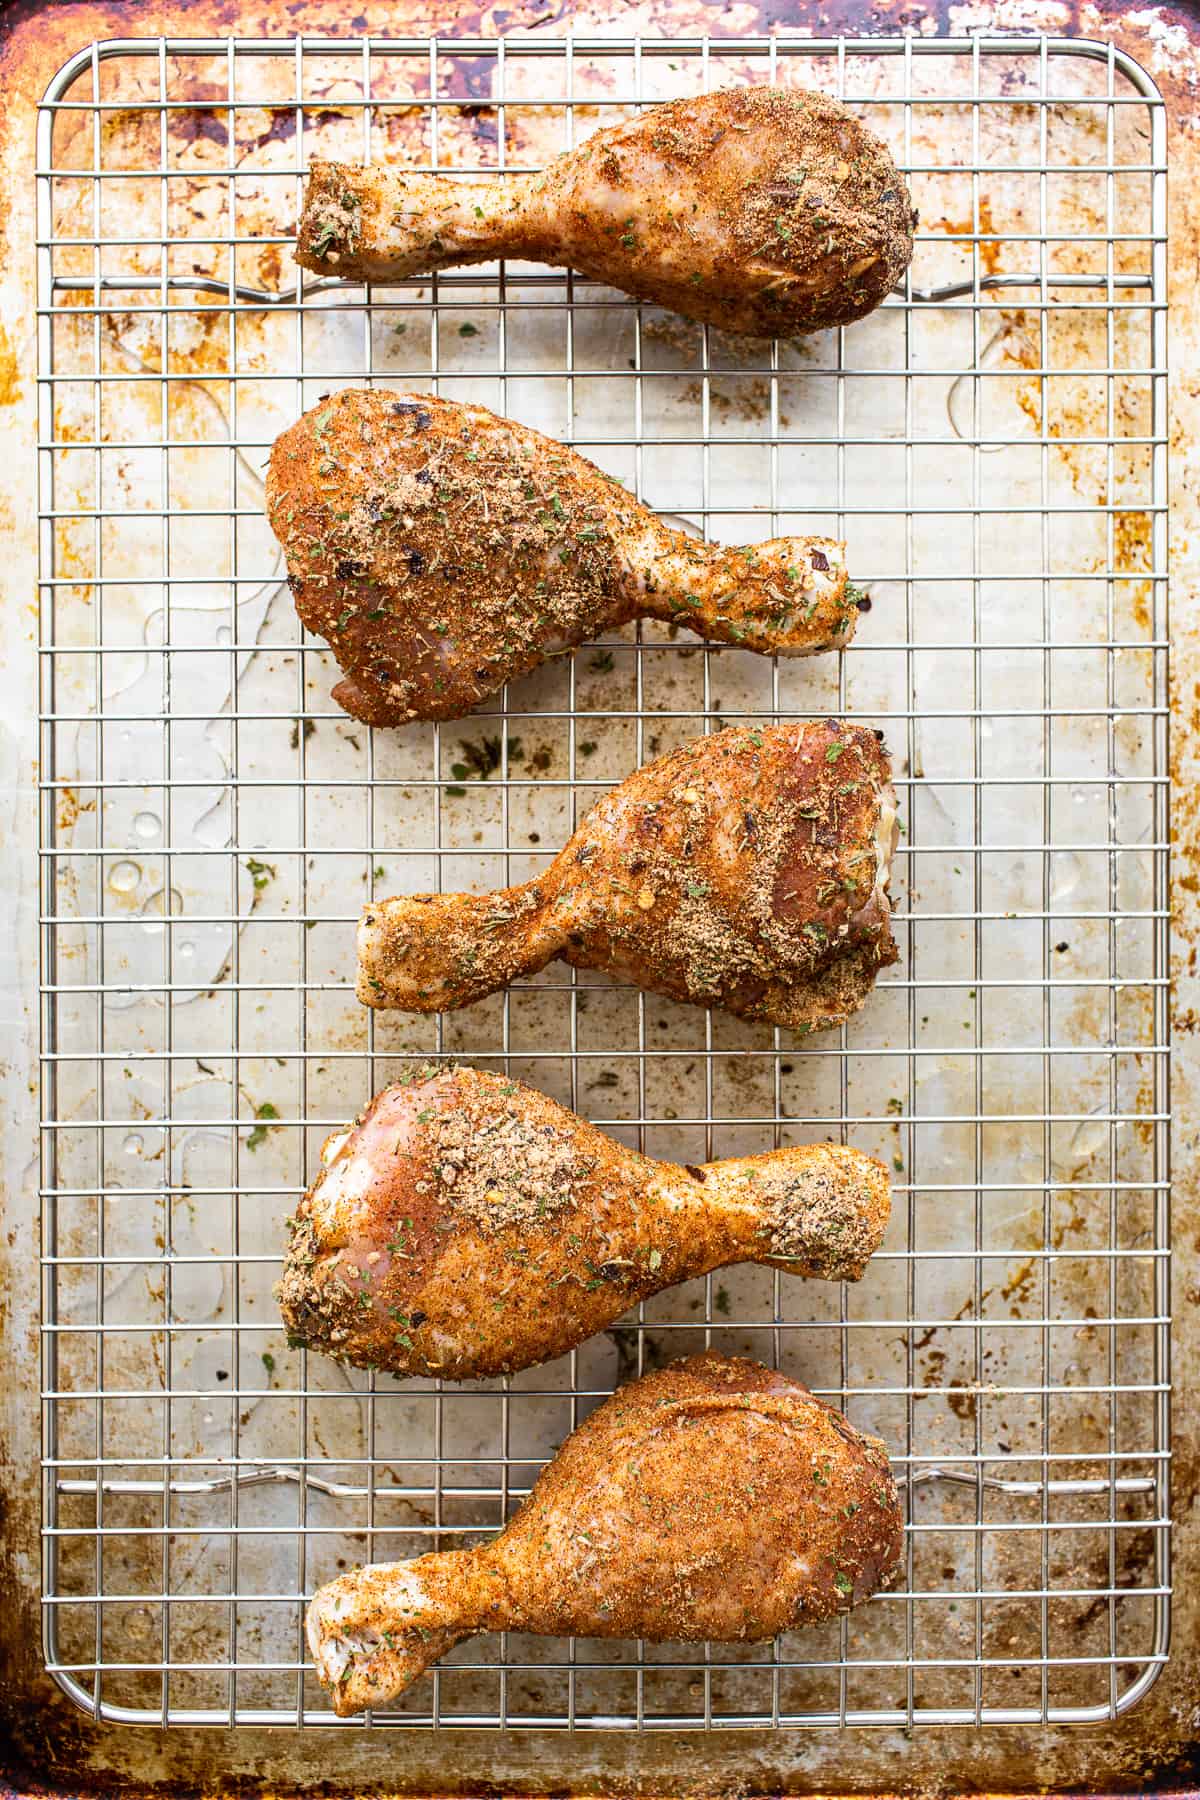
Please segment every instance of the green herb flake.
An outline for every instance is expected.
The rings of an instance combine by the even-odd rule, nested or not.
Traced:
[[[280,1116],[275,1106],[270,1101],[259,1104],[255,1110],[255,1119],[261,1122],[254,1125],[246,1140],[246,1149],[253,1151],[266,1141],[270,1127],[262,1121],[277,1121]]]
[[[246,862],[245,866],[252,879],[255,892],[261,892],[277,874],[277,867],[250,856]]]

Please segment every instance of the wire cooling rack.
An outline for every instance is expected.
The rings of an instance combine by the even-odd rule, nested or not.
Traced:
[[[375,1722],[586,1727],[1057,1721],[1110,1717],[1146,1692],[1167,1652],[1167,975],[1165,118],[1149,78],[1112,46],[1035,40],[824,42],[761,40],[125,41],[89,46],[60,71],[39,114],[45,1655],[56,1681],[98,1718],[166,1723],[329,1722],[301,1637],[305,1596],[349,1563],[409,1555],[497,1527],[566,1432],[623,1376],[706,1343],[778,1362],[887,1439],[909,1499],[906,1580],[848,1619],[764,1646],[729,1648],[485,1637],[463,1646]],[[285,1226],[320,1143],[414,1052],[505,1066],[644,1149],[689,1160],[831,1135],[889,1160],[897,1198],[888,1242],[861,1285],[840,1290],[741,1268],[663,1295],[568,1358],[504,1382],[455,1387],[348,1372],[286,1344],[272,1296]],[[373,735],[332,707],[329,653],[299,632],[262,512],[262,469],[274,434],[333,385],[367,380],[480,400],[570,440],[655,506],[723,539],[833,531],[874,603],[846,657],[777,665],[645,625],[558,660],[467,721]],[[895,757],[905,833],[895,866],[900,962],[845,1031],[806,1043],[557,969],[469,1012],[435,1021],[363,1013],[351,994],[354,919],[375,892],[507,883],[541,868],[592,797],[657,752],[722,723],[833,711],[883,724]],[[302,170],[314,152],[448,169],[524,169],[641,103],[734,81],[817,85],[861,108],[907,171],[923,220],[909,289],[852,330],[770,348],[721,337],[564,273],[508,264],[366,291],[297,277],[290,256]]]

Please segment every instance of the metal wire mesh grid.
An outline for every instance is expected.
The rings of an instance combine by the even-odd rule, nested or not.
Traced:
[[[1168,1647],[1165,120],[1149,78],[1110,46],[1040,40],[830,41],[759,40],[129,41],[90,46],[59,72],[38,124],[46,1666],[96,1717],[153,1723],[328,1722],[332,1716],[303,1658],[303,1600],[340,1567],[451,1545],[506,1518],[553,1447],[621,1377],[703,1344],[757,1355],[801,1376],[888,1440],[909,1496],[906,1582],[840,1624],[740,1649],[504,1638],[466,1644],[376,1722],[618,1727],[1072,1720],[1110,1716],[1147,1691]],[[570,1357],[508,1381],[455,1388],[348,1372],[286,1344],[271,1296],[285,1223],[320,1145],[414,1051],[511,1069],[648,1151],[692,1160],[829,1134],[888,1157],[897,1198],[887,1245],[859,1287],[837,1291],[740,1268],[664,1295]],[[810,529],[842,535],[874,603],[846,657],[780,665],[641,626],[550,665],[462,724],[372,735],[332,707],[329,653],[298,631],[262,512],[261,468],[274,433],[336,382],[369,380],[477,399],[571,441],[652,504],[728,540]],[[350,987],[358,902],[378,891],[505,884],[542,867],[592,796],[659,751],[722,723],[833,711],[887,726],[907,832],[897,858],[899,964],[848,1028],[812,1045],[558,970],[437,1022],[361,1013]],[[766,348],[685,324],[568,274],[508,264],[368,291],[294,279],[287,250],[309,155],[390,157],[441,170],[523,169],[641,103],[744,79],[823,87],[860,107],[905,168],[924,221],[909,289],[852,331]]]

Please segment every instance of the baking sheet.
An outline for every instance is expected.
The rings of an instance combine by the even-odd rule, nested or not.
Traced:
[[[588,1781],[637,1780],[636,1771],[660,1770],[658,1777],[700,1783],[708,1792],[716,1781],[722,1787],[739,1773],[768,1787],[799,1778],[800,1765],[826,1786],[840,1782],[871,1780],[871,1769],[878,1771],[877,1780],[893,1780],[899,1759],[915,1779],[922,1768],[934,1774],[934,1758],[939,1777],[954,1767],[955,1779],[1005,1783],[1026,1780],[1033,1765],[1024,1758],[1035,1754],[1040,1780],[1060,1785],[1063,1780],[1107,1780],[1122,1772],[1147,1781],[1146,1768],[1160,1768],[1189,1730],[1186,1697],[1189,1632],[1184,1626],[1168,1674],[1143,1705],[1133,1709],[1114,1732],[1085,1732],[1078,1736],[1024,1731],[1018,1738],[1006,1732],[958,1733],[951,1740],[920,1732],[911,1742],[897,1733],[797,1733],[738,1733],[738,1744],[719,1737],[689,1738],[603,1734],[592,1737],[593,1750],[583,1751],[583,1738],[572,1749],[560,1738],[561,1750],[555,1750],[552,1736],[536,1742],[523,1732],[502,1740],[485,1735],[435,1738],[425,1733],[407,1733],[403,1739],[390,1738],[389,1778],[440,1783],[446,1778],[446,1752],[450,1745],[455,1785],[478,1778],[561,1781],[569,1767],[572,1785],[589,1769]],[[52,1763],[66,1753],[70,1759],[85,1759],[87,1768],[106,1768],[137,1781],[150,1779],[152,1772],[200,1768],[211,1754],[227,1776],[261,1767],[261,1757],[270,1743],[274,1768],[291,1768],[296,1780],[310,1780],[316,1767],[328,1775],[339,1769],[347,1780],[367,1779],[368,1732],[323,1733],[292,1763],[287,1738],[276,1733],[269,1739],[244,1728],[238,1733],[172,1733],[147,1737],[72,1726],[66,1705],[56,1707],[47,1689],[27,1718],[45,1733],[45,1752]],[[1188,38],[1168,16],[1174,11],[1168,7],[1127,30],[1123,21],[1118,32],[1154,70],[1168,97],[1168,116],[1173,131],[1186,114]],[[83,14],[118,18],[120,7],[60,9],[52,32],[17,35],[21,58],[7,62],[13,100],[8,112],[14,129],[28,98],[37,96],[55,64],[44,60],[58,42],[64,50],[72,48],[67,13],[76,24]],[[1175,179],[1175,281],[1186,284],[1187,219],[1191,210],[1188,186]],[[22,1443],[24,1398],[19,1386],[10,1385],[5,1410],[16,1444]],[[1187,894],[1180,888],[1184,950],[1180,964],[1182,1030],[1187,1031],[1187,931]],[[1175,391],[1177,454],[1183,462],[1189,440],[1182,424],[1190,401]],[[10,310],[5,311],[12,343],[32,349],[28,325]],[[1186,499],[1182,501],[1175,551],[1180,569],[1187,566]],[[1189,1429],[1186,1416],[1180,1420],[1184,1466],[1178,1474],[1184,1495],[1189,1489]],[[5,301],[11,301],[23,282],[21,259],[5,270]],[[212,9],[197,6],[186,19],[189,30],[207,26]],[[27,472],[17,456],[12,463],[14,496],[22,494]],[[19,1670],[25,1667],[31,1641],[26,1634],[13,1640]],[[17,1569],[25,1552],[19,1529],[9,1539],[9,1552]],[[1192,1263],[1188,1237],[1177,1246],[1184,1268],[1182,1293],[1186,1301],[1187,1267]],[[9,1482],[14,1521],[23,1518],[22,1488]],[[14,1121],[23,1116],[19,1070],[14,1066],[18,1081],[11,1091]],[[17,1162],[8,1161],[14,1173],[21,1169],[22,1141],[18,1135],[8,1141]],[[1190,1188],[1177,1188],[1177,1208],[1186,1224]],[[1187,316],[1184,310],[1177,318],[1177,354],[1187,335]],[[1187,1117],[1187,1056],[1183,1057],[1182,1116]],[[1180,813],[1180,828],[1185,838],[1191,827],[1186,805]],[[23,1693],[37,1690],[30,1674],[21,1674]],[[13,213],[14,221],[27,219],[30,209],[22,202]],[[1186,733],[1177,742],[1177,754],[1187,763]],[[843,1768],[837,1742],[844,1743],[852,1761]],[[14,1304],[23,1307],[21,1278],[13,1289]],[[31,92],[28,77],[42,69],[40,86]],[[13,1589],[18,1615],[23,1615],[22,1588]],[[29,386],[12,418],[23,416],[22,403],[33,396]],[[1186,1556],[1187,1528],[1185,1520],[1178,1541]],[[1184,670],[1180,679],[1185,679],[1189,642],[1184,631]],[[20,1335],[13,1342],[13,1353],[20,1364]],[[149,1763],[138,1746],[154,1747]],[[1185,1583],[1181,1603],[1187,1617],[1187,1587]],[[1186,140],[1179,139],[1177,153],[1186,154]],[[320,1744],[317,1765],[313,1760],[314,1742]],[[1016,12],[1009,8],[1007,23],[1015,22]],[[23,1723],[19,1741],[28,1741]],[[18,349],[18,368],[26,349]],[[20,725],[20,706],[12,713]],[[33,366],[25,361],[28,379]],[[1177,1347],[1186,1349],[1186,1335]],[[139,30],[149,21],[140,17]],[[119,1743],[129,1747],[117,1754]],[[1034,9],[1023,9],[1033,19]]]

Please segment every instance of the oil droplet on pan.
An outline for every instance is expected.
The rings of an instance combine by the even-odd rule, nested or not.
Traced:
[[[140,865],[130,859],[124,859],[112,864],[108,874],[108,886],[114,893],[125,894],[133,892],[141,879],[142,871]]]

